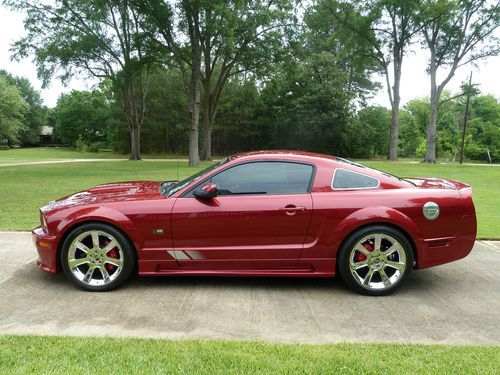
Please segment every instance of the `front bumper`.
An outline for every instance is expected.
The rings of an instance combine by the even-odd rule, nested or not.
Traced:
[[[50,273],[54,273],[54,274],[58,272],[57,265],[57,242],[55,236],[51,236],[47,233],[40,226],[32,230],[33,242],[36,248],[38,253],[37,266],[41,269]]]

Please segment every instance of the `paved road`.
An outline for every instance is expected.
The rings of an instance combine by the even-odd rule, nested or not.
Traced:
[[[0,334],[101,335],[171,338],[203,338],[251,339],[292,342],[398,342],[500,344],[500,247],[498,242],[478,242],[470,256],[463,260],[431,269],[414,272],[402,289],[388,297],[366,297],[353,294],[339,280],[321,279],[291,279],[171,278],[136,278],[119,290],[108,293],[89,293],[74,289],[62,275],[51,276],[35,268],[35,253],[29,233],[17,232],[0,232]]]

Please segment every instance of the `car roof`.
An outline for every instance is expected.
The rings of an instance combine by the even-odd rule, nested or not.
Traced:
[[[305,161],[315,159],[319,161],[332,161],[337,160],[335,156],[325,154],[302,151],[286,150],[262,150],[260,151],[255,151],[235,154],[230,157],[231,160],[244,160],[273,159],[278,159],[301,160]]]

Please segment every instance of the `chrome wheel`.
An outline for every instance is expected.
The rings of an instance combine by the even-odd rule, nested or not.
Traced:
[[[374,233],[364,237],[356,243],[349,254],[349,269],[356,282],[363,288],[369,290],[382,290],[390,288],[399,282],[406,271],[407,263],[407,257],[402,245],[398,240],[390,235],[383,233]]]
[[[106,285],[114,281],[123,270],[124,260],[124,253],[117,239],[112,235],[106,232],[98,230],[90,230],[79,234],[70,244],[67,256],[67,265],[71,273],[81,282],[90,286],[99,286]]]

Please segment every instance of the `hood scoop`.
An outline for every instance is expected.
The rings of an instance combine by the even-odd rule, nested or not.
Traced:
[[[137,190],[138,192],[139,188],[136,184],[126,183],[118,183],[114,184],[109,184],[99,185],[95,187],[88,189],[88,192],[93,193],[111,193],[123,191],[129,191],[133,189]]]

